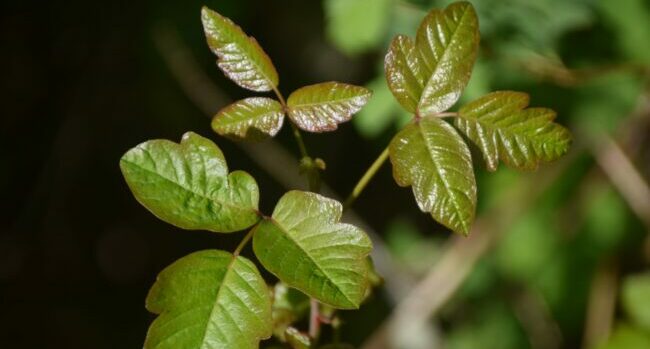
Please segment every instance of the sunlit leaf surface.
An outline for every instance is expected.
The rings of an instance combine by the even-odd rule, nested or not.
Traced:
[[[336,82],[327,82],[303,87],[293,92],[289,97],[287,101],[288,111],[289,116],[301,129],[312,132],[332,131],[336,129],[338,124],[348,121],[352,116],[364,106],[372,94],[371,91],[363,87]]]
[[[270,296],[266,285],[254,264],[244,257],[236,257],[227,252],[215,250],[207,250],[194,253],[180,259],[163,270],[159,275],[146,300],[146,306],[149,311],[159,315],[150,326],[144,347],[148,349],[234,349],[258,349],[260,339],[270,338],[272,327]]]
[[[229,19],[203,6],[201,17],[207,42],[211,50],[218,58],[218,65],[229,78],[242,87],[255,91],[272,91],[278,84],[278,74],[270,59],[254,38],[246,36],[242,29]]]
[[[213,142],[192,132],[183,135],[180,144],[165,140],[153,140],[145,142],[128,151],[121,159],[120,166],[125,179],[137,200],[156,216],[165,221],[181,228],[193,230],[197,229],[218,232],[231,232],[244,229],[256,223],[259,219],[258,207],[259,195],[257,184],[250,175],[242,171],[236,171],[229,174],[226,162],[222,152]]]
[[[256,139],[263,138],[264,135],[273,136],[281,129],[284,118],[284,114],[281,104],[273,99],[262,97],[251,97],[236,102],[222,109],[212,120],[212,126],[213,130],[221,135],[244,139]]]
[[[430,212],[434,219],[454,231],[463,234],[468,234],[475,214],[476,198],[476,186],[469,149],[461,137],[451,125],[439,118],[433,117],[427,117],[407,126],[393,138],[390,144],[390,158],[393,165],[393,175],[397,183],[401,186],[412,186],[414,195],[420,209],[425,212]]]
[[[558,158],[567,152],[571,138],[567,129],[553,122],[556,115],[554,111],[546,108],[527,108],[530,99],[526,93],[507,91],[501,91],[488,94],[462,107],[456,120],[456,126],[464,133],[481,149],[489,170],[496,170],[499,159],[507,164],[518,169],[531,170],[536,169],[540,161],[550,161]]]
[[[366,259],[372,248],[371,242],[363,231],[350,224],[339,223],[343,206],[338,202],[314,193],[298,191],[290,191],[281,198],[275,207],[272,217],[263,220],[256,229],[253,240],[254,252],[265,268],[274,274],[283,282],[302,291],[324,303],[337,308],[358,308],[368,287],[368,266]]]
[[[459,98],[470,78],[473,65],[476,59],[479,41],[478,19],[475,10],[469,2],[458,2],[452,4],[443,10],[434,9],[427,16],[420,25],[416,37],[416,47],[422,67],[422,73],[425,77],[425,84],[417,107],[419,115],[426,116],[444,111],[451,107]]]

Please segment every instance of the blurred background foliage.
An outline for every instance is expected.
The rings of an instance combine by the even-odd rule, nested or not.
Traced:
[[[2,3],[0,24],[2,110],[0,183],[3,197],[0,235],[0,348],[140,348],[151,317],[142,305],[157,272],[174,260],[196,249],[234,247],[240,237],[181,231],[156,220],[132,199],[118,171],[118,160],[124,151],[143,140],[154,138],[178,139],[187,129],[212,137],[226,153],[232,168],[250,171],[260,183],[262,209],[269,211],[286,187],[305,188],[285,153],[298,154],[287,131],[271,145],[243,146],[218,137],[209,128],[209,117],[226,104],[247,94],[222,76],[204,42],[199,19],[200,5],[206,5],[233,19],[260,42],[279,69],[281,89],[287,93],[304,84],[335,79],[365,85],[375,92],[367,107],[334,134],[305,135],[312,153],[328,162],[324,179],[333,192],[345,195],[394,134],[409,118],[398,106],[385,85],[382,56],[395,33],[412,35],[428,9],[449,4],[438,0],[209,1],[192,0],[180,2],[115,2],[94,4],[78,1],[27,1]],[[558,111],[558,121],[571,129],[575,138],[570,155],[533,173],[518,173],[502,166],[496,173],[487,173],[477,152],[474,157],[479,187],[479,219],[503,224],[486,232],[489,242],[451,297],[423,329],[403,329],[408,339],[394,339],[404,348],[534,348],[650,349],[650,210],[646,194],[650,168],[650,1],[642,0],[472,0],[480,16],[481,51],[469,85],[460,104],[493,90],[505,89],[529,92],[532,106],[546,106]],[[354,206],[356,213],[375,234],[376,246],[386,253],[375,255],[375,264],[386,280],[359,312],[342,312],[343,326],[337,336],[357,347],[364,343],[421,278],[432,272],[457,240],[417,209],[409,190],[396,187],[386,165]]]

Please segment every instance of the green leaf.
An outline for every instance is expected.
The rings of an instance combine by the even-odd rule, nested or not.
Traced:
[[[272,328],[270,296],[266,285],[254,264],[246,258],[217,250],[207,250],[190,254],[173,263],[161,272],[147,297],[146,306],[149,311],[159,315],[150,326],[144,346],[146,349],[215,348],[228,348],[257,349],[260,340],[270,337]]]
[[[372,94],[371,91],[363,87],[336,82],[326,82],[303,87],[293,92],[289,97],[287,101],[288,110],[287,111],[289,116],[297,126],[304,130],[313,132],[331,131],[337,129],[337,124],[342,123],[347,121],[366,104]]]
[[[597,349],[631,349],[650,348],[650,334],[649,334],[641,329],[625,323],[619,323],[614,330],[608,339],[607,342],[601,345],[597,346]]]
[[[646,273],[627,276],[624,280],[622,287],[622,302],[624,310],[635,324],[643,328],[650,333],[650,272],[646,272]]]
[[[326,33],[329,39],[340,49],[349,54],[356,54],[368,49],[373,49],[381,44],[388,26],[390,18],[393,0],[328,0],[323,3],[327,22]]]
[[[343,206],[338,202],[310,192],[290,191],[283,196],[276,205],[272,217],[264,219],[258,226],[253,239],[253,250],[264,267],[289,286],[294,287],[328,305],[338,308],[358,308],[368,286],[368,265],[365,259],[372,249],[371,241],[362,230],[352,225],[339,223]]]
[[[259,139],[264,137],[264,135],[273,136],[281,129],[284,118],[284,112],[281,104],[273,99],[262,97],[250,97],[236,102],[222,109],[212,120],[212,129],[220,135],[233,137],[241,139]]]
[[[476,59],[479,41],[478,20],[473,6],[467,2],[457,2],[449,6],[444,10],[433,9],[425,18],[419,28],[416,37],[416,46],[422,66],[422,74],[427,78],[418,105],[418,113],[422,116],[432,115],[447,110],[457,101],[470,78],[473,65]]]
[[[451,125],[438,118],[428,117],[408,125],[393,138],[389,148],[391,161],[393,165],[393,175],[399,186],[413,186],[413,191],[419,207],[423,212],[430,212],[434,219],[454,231],[467,235],[474,217],[476,204],[476,184],[473,171],[470,152],[466,144]]]
[[[556,115],[554,111],[544,108],[527,108],[530,99],[526,93],[507,91],[501,91],[488,94],[462,107],[456,120],[456,126],[481,149],[488,169],[492,171],[496,170],[500,158],[508,165],[519,169],[530,170],[536,169],[540,161],[550,161],[558,158],[567,152],[571,139],[568,130],[553,121]]]
[[[201,16],[207,41],[211,50],[218,58],[218,66],[229,78],[243,88],[255,91],[270,91],[278,86],[278,74],[270,59],[254,38],[246,36],[242,29],[229,19],[203,6]]]
[[[423,74],[422,67],[413,40],[405,35],[398,35],[393,40],[385,57],[384,66],[387,83],[391,91],[400,104],[408,111],[414,113],[416,112],[425,83],[425,78]]]
[[[165,140],[153,140],[145,142],[128,151],[121,159],[120,166],[123,174],[136,199],[157,217],[180,228],[192,230],[207,230],[217,232],[232,232],[247,228],[259,221],[258,205],[259,195],[257,184],[250,175],[242,171],[236,171],[229,174],[226,162],[222,152],[213,142],[189,131],[183,136],[180,144]]]

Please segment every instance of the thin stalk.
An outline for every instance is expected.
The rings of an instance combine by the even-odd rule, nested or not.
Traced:
[[[291,122],[291,125],[294,137],[298,145],[302,159],[303,158],[309,157],[308,152],[306,147],[299,129],[298,128],[295,124]]]
[[[239,255],[245,246],[251,239],[257,227],[258,226],[256,226],[248,232],[239,244],[233,253],[235,257],[239,256]]]
[[[389,155],[389,149],[387,146],[378,157],[367,170],[355,186],[350,194],[345,201],[344,206],[344,210],[350,207],[354,202],[358,198],[369,182],[372,179],[379,169],[387,159]]]
[[[457,117],[458,115],[458,113],[456,112],[443,112],[435,114],[435,116],[440,118],[449,117]]]
[[[313,339],[318,339],[320,332],[320,322],[319,305],[317,300],[311,297],[310,302],[310,307],[311,305],[310,311],[309,332],[309,336]]]

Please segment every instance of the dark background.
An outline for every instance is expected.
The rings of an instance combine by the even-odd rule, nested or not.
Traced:
[[[181,231],[156,219],[134,200],[120,174],[118,160],[125,151],[146,139],[165,138],[177,141],[189,129],[216,141],[225,153],[231,169],[244,169],[255,176],[262,192],[261,209],[268,213],[285,190],[283,180],[269,173],[246,149],[213,133],[208,117],[233,100],[251,95],[223,77],[205,43],[198,12],[204,4],[229,17],[260,42],[277,67],[284,95],[303,85],[334,79],[362,85],[381,80],[381,62],[389,37],[406,27],[413,32],[426,10],[445,1],[404,1],[387,6],[388,22],[377,40],[349,48],[330,33],[324,3],[316,1],[188,1],[168,2],[131,2],[29,1],[2,3],[0,19],[0,157],[1,214],[0,219],[0,348],[140,348],[152,317],[144,308],[145,296],[157,273],[174,260],[196,250],[210,248],[232,249],[242,236]],[[471,348],[474,339],[487,348],[536,347],[508,298],[530,288],[542,298],[559,333],[560,347],[575,348],[581,346],[592,281],[602,263],[615,265],[614,282],[618,286],[626,275],[644,272],[650,260],[646,226],[597,164],[592,145],[605,133],[620,140],[644,179],[650,172],[648,86],[650,4],[646,1],[623,1],[616,10],[597,1],[541,1],[539,6],[511,0],[507,4],[477,0],[483,35],[481,56],[468,95],[504,88],[531,92],[533,105],[557,109],[560,122],[570,127],[576,139],[567,165],[544,197],[514,228],[523,239],[507,239],[483,259],[463,290],[435,323],[451,348]],[[396,187],[386,164],[355,206],[357,213],[383,238],[400,267],[418,277],[424,274],[450,234],[417,209],[409,190]],[[400,121],[389,120],[377,131],[369,131],[360,123],[343,124],[335,134],[304,135],[311,152],[328,162],[324,180],[335,192],[345,195],[393,135]],[[391,297],[382,288],[358,313],[344,313],[343,339],[359,345],[389,311]],[[479,186],[479,211],[518,178],[532,178],[501,167],[497,175],[484,172],[480,155],[475,157]],[[287,126],[276,139],[290,155],[298,155]],[[627,322],[635,316],[617,305],[614,322]],[[539,285],[532,281],[550,269],[549,282]],[[383,119],[395,117],[389,106],[382,109]],[[294,180],[289,187],[305,188],[304,180]],[[567,74],[567,67],[586,70],[575,75]],[[524,248],[545,254],[529,258]],[[278,158],[270,161],[281,167],[287,163]],[[650,312],[650,302],[637,306]]]

